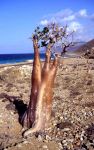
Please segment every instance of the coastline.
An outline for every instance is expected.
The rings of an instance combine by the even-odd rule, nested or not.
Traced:
[[[25,65],[29,65],[33,63],[33,56],[30,60],[30,58],[26,60],[24,60],[17,62],[16,61],[14,62],[9,61],[9,63],[0,63],[0,68],[11,66],[18,66]],[[65,55],[61,56],[60,60],[63,60],[73,58],[73,59],[76,58],[76,59],[81,57],[82,56],[74,52],[67,52]],[[41,56],[40,60],[41,58],[41,62],[44,62],[45,58],[46,57],[42,58]],[[11,56],[10,59],[11,61]],[[5,59],[4,57],[3,59]],[[14,53],[14,55],[15,55],[15,54]],[[52,59],[53,59],[53,58],[52,57]]]
[[[30,59],[25,61],[20,62],[10,63],[0,64],[0,68],[6,67],[17,66],[28,65],[32,65],[33,63],[33,58],[31,61]],[[61,65],[63,60],[64,61],[67,60],[67,61],[71,59],[71,60],[74,59],[81,59],[80,55],[76,55],[76,54],[69,53],[67,57],[65,55],[63,58],[63,55],[60,59]],[[44,59],[41,59],[41,62],[44,62]]]
[[[28,61],[26,62],[15,63],[7,64],[0,64],[0,68],[7,67],[17,66],[28,65],[32,65],[33,63],[33,61],[29,62]]]
[[[32,65],[33,64],[33,60],[29,60],[25,61],[16,63],[18,62],[14,63],[12,63],[0,64],[0,68],[7,67],[17,66],[28,65]],[[41,62],[44,62],[43,58],[42,60],[41,58]]]

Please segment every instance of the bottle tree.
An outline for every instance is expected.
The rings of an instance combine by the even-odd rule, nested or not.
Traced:
[[[49,123],[51,116],[52,101],[53,91],[54,82],[56,75],[57,70],[59,63],[59,56],[65,53],[67,48],[71,45],[73,45],[73,42],[69,40],[72,32],[70,33],[67,32],[67,26],[62,27],[54,23],[49,25],[48,25],[45,27],[41,28],[37,27],[32,37],[34,52],[34,57],[32,73],[31,82],[32,85],[30,99],[28,107],[26,111],[23,115],[21,119],[21,123],[23,127],[27,129],[24,133],[24,136],[27,136],[29,134],[40,131],[45,129]],[[39,52],[39,48],[41,47],[45,47],[46,48],[45,57],[44,63],[41,63]],[[62,49],[60,53],[59,51],[59,54],[56,53],[55,52],[54,49],[57,44],[61,45]],[[55,56],[54,54],[54,59],[51,59],[51,53],[55,53]]]

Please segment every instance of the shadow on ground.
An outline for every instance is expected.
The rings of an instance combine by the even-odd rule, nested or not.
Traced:
[[[5,93],[1,93],[0,96],[0,98],[3,98],[2,102],[9,101],[10,103],[6,105],[6,109],[8,110],[12,110],[18,113],[19,117],[19,123],[20,121],[20,120],[27,109],[27,104],[25,104],[24,105],[23,100],[19,99],[21,98],[16,96],[11,96]]]

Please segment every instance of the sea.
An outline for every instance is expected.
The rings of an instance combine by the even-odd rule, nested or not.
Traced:
[[[33,60],[34,56],[34,53],[29,53],[31,54],[0,54],[0,64],[11,64],[25,62],[31,60]],[[45,56],[45,53],[40,53],[40,59],[44,60]]]
[[[34,53],[31,53],[27,54],[0,54],[0,64],[12,64],[24,62],[28,62],[34,59]],[[80,57],[78,56],[74,53],[70,52],[72,53],[67,53],[63,56],[62,57],[63,59],[68,58]],[[43,60],[45,59],[45,53],[40,53],[40,59]],[[53,53],[51,57],[53,60],[54,56]]]

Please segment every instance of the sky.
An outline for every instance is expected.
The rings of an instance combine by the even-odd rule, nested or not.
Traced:
[[[33,52],[32,42],[29,38],[32,34],[37,25],[41,25],[39,26],[44,26],[50,23],[50,22],[54,22],[58,23],[62,25],[68,25],[69,30],[74,30],[76,34],[75,38],[78,40],[84,41],[88,41],[94,38],[94,0],[0,0],[0,54],[15,53],[29,53]]]

